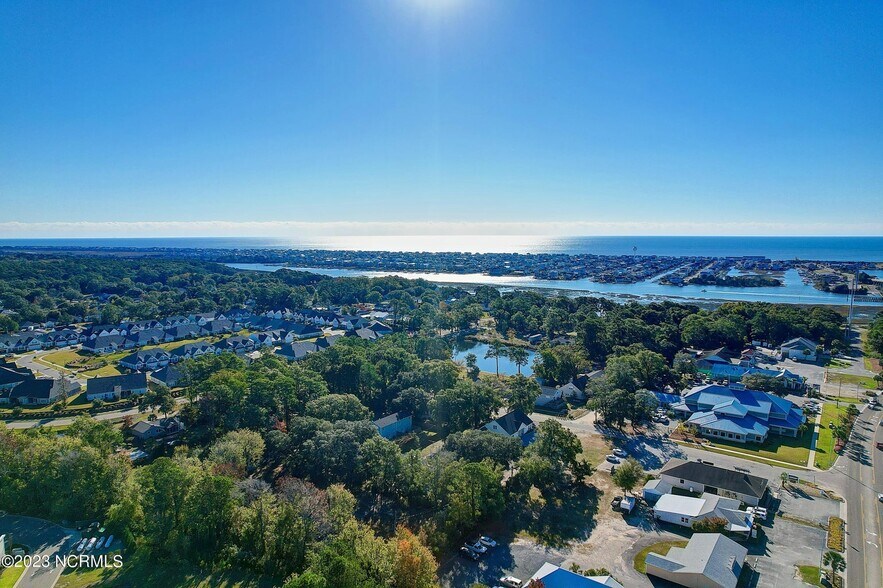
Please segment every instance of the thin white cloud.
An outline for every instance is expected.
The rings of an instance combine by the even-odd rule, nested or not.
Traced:
[[[0,238],[207,237],[263,237],[284,238],[350,236],[506,235],[559,236],[664,235],[761,235],[765,236],[810,235],[883,235],[883,222],[843,223],[739,222],[601,222],[579,221],[543,222],[382,222],[339,221],[335,222],[268,221],[169,221],[105,222],[0,222]]]

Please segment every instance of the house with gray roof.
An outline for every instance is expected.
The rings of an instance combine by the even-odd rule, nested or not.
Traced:
[[[754,515],[746,511],[739,510],[741,505],[739,500],[712,494],[704,493],[699,497],[685,496],[677,494],[665,494],[661,496],[653,507],[654,516],[657,520],[689,528],[696,522],[712,519],[722,519],[726,521],[726,531],[733,534],[738,534],[748,538],[754,523]]]
[[[412,417],[408,414],[397,412],[385,416],[372,422],[378,430],[379,434],[383,437],[390,440],[412,430]]]
[[[480,429],[507,436],[519,438],[525,446],[531,442],[534,436],[535,424],[523,411],[516,409],[504,415],[485,424]]]
[[[742,472],[724,468],[701,462],[672,458],[663,467],[660,471],[660,479],[671,486],[694,492],[718,494],[725,497],[737,499],[743,503],[752,506],[756,506],[762,501],[770,483],[767,479]]]
[[[158,369],[169,364],[171,357],[164,349],[158,348],[138,351],[123,358],[119,361],[119,365],[129,369],[138,371],[146,369],[151,370]]]
[[[798,337],[781,344],[779,351],[782,358],[788,358],[799,361],[815,362],[818,356],[819,348],[817,343],[806,338],[802,337]]]
[[[148,391],[147,375],[143,371],[130,374],[104,377],[98,377],[87,380],[86,389],[86,398],[91,401],[97,399],[108,401],[124,399],[134,395],[142,395]]]
[[[672,547],[666,555],[649,553],[646,558],[646,573],[688,588],[736,588],[747,554],[747,549],[722,534],[716,533],[696,533],[690,539],[685,548]]]

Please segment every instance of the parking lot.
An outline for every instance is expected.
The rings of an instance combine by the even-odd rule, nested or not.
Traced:
[[[442,586],[456,588],[467,586],[477,583],[493,586],[497,585],[500,577],[510,575],[524,580],[528,579],[546,562],[560,565],[566,558],[565,554],[556,550],[540,546],[528,539],[516,538],[510,544],[503,540],[496,548],[491,548],[476,562],[460,556],[456,555],[441,563],[439,575]]]
[[[50,561],[54,561],[55,554],[64,553],[79,535],[76,531],[69,530],[44,520],[28,517],[9,515],[0,516],[0,534],[7,534],[13,542],[28,546],[31,555],[46,555],[50,557]],[[54,585],[62,571],[62,567],[41,567],[27,569],[17,584],[17,588],[41,588]]]

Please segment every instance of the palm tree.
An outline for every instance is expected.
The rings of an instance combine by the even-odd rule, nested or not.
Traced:
[[[488,349],[485,355],[485,358],[494,358],[495,360],[497,378],[499,378],[499,358],[507,355],[506,349],[502,342],[498,339],[495,339],[489,344]]]
[[[835,575],[839,572],[844,571],[846,567],[844,557],[840,554],[834,551],[827,551],[823,557],[823,565],[829,566]]]
[[[527,365],[529,358],[529,353],[524,347],[510,347],[507,352],[509,357],[516,365],[518,374],[521,375],[521,367]]]

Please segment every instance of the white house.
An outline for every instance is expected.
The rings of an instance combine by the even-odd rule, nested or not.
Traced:
[[[535,430],[535,425],[533,421],[520,410],[516,409],[484,425],[481,429],[503,435],[520,438],[523,442],[529,439],[529,435]]]
[[[689,461],[676,458],[671,458],[660,471],[660,480],[671,486],[692,492],[717,494],[727,498],[732,498],[751,506],[757,506],[763,498],[769,483],[767,479],[731,469],[727,469],[696,461]]]
[[[782,358],[789,358],[794,360],[812,362],[816,361],[818,353],[818,344],[808,339],[802,337],[798,337],[790,340],[784,343],[780,346],[780,354]]]
[[[684,527],[691,528],[694,522],[714,518],[720,518],[727,521],[726,528],[727,532],[742,534],[746,536],[750,533],[754,520],[754,514],[739,510],[740,500],[704,493],[698,498],[672,494],[666,494],[660,497],[653,508],[655,519]]]
[[[685,548],[672,547],[666,555],[649,553],[646,558],[646,573],[689,588],[736,588],[748,550],[722,534],[716,533],[696,533],[690,539]]]

